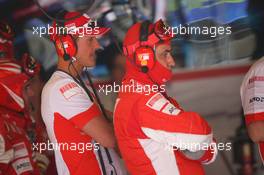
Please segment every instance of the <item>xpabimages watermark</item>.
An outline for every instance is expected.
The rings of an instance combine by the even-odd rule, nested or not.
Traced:
[[[91,22],[90,22],[83,26],[78,27],[74,26],[61,26],[57,25],[55,28],[53,25],[50,25],[43,27],[34,26],[32,27],[33,31],[33,35],[37,35],[40,37],[47,35],[56,35],[69,34],[74,35],[78,34],[78,37],[82,37],[86,35],[98,35],[100,31],[99,32],[100,28],[101,27],[97,26],[97,21],[95,20]]]
[[[183,151],[184,150],[188,150],[192,152],[201,151],[201,150],[204,151],[211,150],[212,153],[214,153],[218,151],[230,151],[232,148],[232,143],[230,142],[225,143],[221,142],[215,143],[210,143],[210,144],[205,142],[203,143],[188,143],[178,142],[180,143],[175,143],[169,146],[166,146],[165,149],[174,150],[179,150]]]
[[[115,83],[106,85],[99,85],[99,92],[101,93],[105,93],[107,96],[109,93],[116,92],[114,93],[123,92],[141,93],[144,93],[145,95],[149,95],[152,93],[162,92],[161,93],[165,92],[165,85],[160,85],[160,86],[156,84],[150,85],[144,85],[137,82],[133,80],[130,80],[130,84],[120,85]]]
[[[165,33],[167,35],[172,35],[170,36],[179,35],[187,35],[185,34],[192,35],[209,35],[209,36],[214,38],[219,35],[229,35],[232,33],[231,28],[230,26],[225,27],[221,26],[215,27],[209,27],[205,26],[201,27],[195,26],[184,26],[180,24],[180,25],[176,27],[172,27],[168,26],[164,27]]]
[[[43,143],[33,143],[32,147],[33,151],[37,151],[41,153],[48,150],[49,151],[59,150],[78,151],[78,153],[84,153],[85,151],[89,151],[93,150],[97,151],[100,148],[98,143],[53,143],[48,140],[48,142],[47,143],[41,142]]]

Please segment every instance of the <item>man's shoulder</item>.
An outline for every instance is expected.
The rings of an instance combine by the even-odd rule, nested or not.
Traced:
[[[76,92],[80,92],[83,90],[79,86],[74,80],[69,77],[64,77],[60,76],[57,72],[55,72],[48,81],[45,85],[42,92],[42,96],[47,97],[54,97],[60,95],[64,96],[66,99],[70,98]]]
[[[250,74],[255,75],[263,75],[264,77],[264,57],[261,58],[253,64],[247,74],[252,75]]]
[[[163,93],[157,92],[151,92],[153,93],[145,94],[138,94],[137,100],[134,102],[141,108],[155,108],[155,109],[165,104],[166,102],[167,104],[167,99],[161,94]]]
[[[264,57],[262,57],[262,58],[255,62],[251,67],[245,76],[245,77],[241,86],[241,89],[245,88],[249,86],[251,86],[257,83],[257,84],[261,83],[261,84],[263,83],[264,85]]]
[[[147,95],[142,95],[141,99],[140,97],[140,102],[145,104],[147,106],[151,108],[159,106],[163,106],[161,105],[164,104],[168,101],[167,100],[162,94],[163,93],[157,92],[153,92]]]

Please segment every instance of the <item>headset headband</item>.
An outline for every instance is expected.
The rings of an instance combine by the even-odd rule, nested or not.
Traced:
[[[61,11],[56,15],[56,19],[63,19],[62,21],[58,21],[56,20],[56,22],[59,27],[63,27],[63,33],[65,29],[64,30],[65,24],[65,20],[66,22],[65,17],[68,12],[69,11],[63,10]]]
[[[140,29],[140,41],[147,41],[148,39],[149,34],[148,30],[149,32],[150,21],[146,20],[147,21],[142,22]]]
[[[151,23],[148,21],[146,21],[142,22],[140,29],[140,40],[131,45],[123,46],[123,51],[125,56],[133,55],[134,51],[139,47],[143,45],[147,45],[148,46],[153,47],[157,42],[162,41],[170,40],[173,36],[165,30],[168,27],[161,19],[154,24],[154,26],[153,30],[151,34],[148,33],[148,29]]]

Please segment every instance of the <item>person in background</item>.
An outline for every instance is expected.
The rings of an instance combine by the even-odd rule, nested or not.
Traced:
[[[24,175],[31,174],[47,174],[47,168],[49,165],[49,160],[46,154],[42,154],[37,151],[32,149],[32,145],[38,141],[36,140],[42,140],[45,133],[43,129],[40,113],[40,97],[41,81],[39,75],[40,66],[32,57],[25,53],[19,61],[14,58],[14,49],[13,47],[14,33],[10,26],[5,22],[1,21],[0,24],[0,96],[1,94],[0,103],[0,118],[1,122],[0,131],[0,135],[1,139],[0,144],[1,149],[0,156],[0,174],[11,175],[20,174]],[[36,128],[41,132],[37,132]]]
[[[252,30],[256,36],[256,46],[255,50],[252,55],[252,59],[257,61],[252,65],[250,69],[245,76],[240,88],[240,93],[242,105],[243,109],[248,133],[253,142],[257,143],[259,148],[260,155],[263,163],[264,153],[264,35],[263,31],[264,23],[264,15],[263,11],[264,7],[260,1],[254,0],[250,0],[248,5],[249,21],[250,26]]]
[[[243,81],[241,85],[240,92],[243,110],[244,112],[246,124],[249,136],[252,140],[254,142],[259,144],[259,148],[261,159],[262,157],[262,162],[264,163],[263,159],[264,157],[264,57],[260,58],[256,63],[254,63],[248,72],[245,76]]]

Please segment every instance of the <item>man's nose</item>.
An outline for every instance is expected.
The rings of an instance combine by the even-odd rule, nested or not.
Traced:
[[[98,40],[95,38],[94,42],[95,40],[94,44],[94,48],[97,50],[102,48]]]

